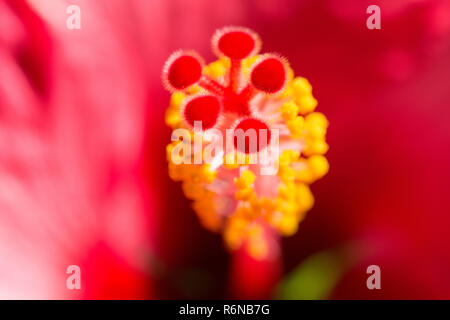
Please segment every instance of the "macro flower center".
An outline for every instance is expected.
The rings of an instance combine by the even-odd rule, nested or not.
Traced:
[[[244,247],[254,259],[270,259],[279,253],[278,235],[289,236],[296,232],[299,224],[313,205],[314,201],[309,185],[322,177],[328,172],[329,166],[324,154],[329,150],[325,138],[328,122],[324,115],[314,111],[318,103],[312,93],[312,87],[305,78],[295,76],[286,59],[274,53],[259,54],[261,43],[258,35],[249,29],[238,27],[226,27],[216,31],[212,39],[212,49],[219,59],[207,65],[195,51],[177,51],[168,58],[163,70],[163,82],[167,89],[173,93],[166,114],[166,122],[173,130],[170,144],[167,148],[170,177],[176,181],[181,181],[184,194],[193,201],[193,207],[204,227],[216,232],[221,232],[228,249],[235,250]]]
[[[252,118],[248,118],[239,122],[234,131],[234,145],[237,150],[244,153],[249,154],[253,153],[258,152],[266,148],[270,142],[271,136],[270,130],[266,123],[260,120]]]

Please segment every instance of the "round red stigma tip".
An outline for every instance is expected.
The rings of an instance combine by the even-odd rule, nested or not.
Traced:
[[[276,93],[282,90],[285,84],[286,80],[286,71],[285,66],[281,59],[276,57],[270,57],[263,59],[260,63],[256,64],[251,73],[251,82],[253,86],[257,89],[270,94]]]
[[[233,60],[241,60],[255,54],[259,51],[260,43],[259,37],[255,33],[250,30],[245,28],[232,27],[228,27],[217,31],[213,38],[213,45],[214,49],[219,55],[223,55]]]
[[[221,107],[219,100],[214,96],[206,95],[198,96],[188,101],[184,108],[184,117],[186,121],[190,126],[194,127],[196,122],[201,122],[202,128],[204,130],[212,128],[217,122],[220,113]]]
[[[253,38],[248,34],[244,32],[235,31],[224,34],[219,40],[218,47],[221,52],[226,56],[232,59],[240,60],[245,58],[250,55],[253,50],[255,46],[255,42]]]
[[[167,75],[167,80],[170,86],[177,90],[181,90],[185,89],[190,86],[196,84],[200,79],[202,75],[202,64],[199,58],[189,54],[185,54],[181,53],[176,55],[168,60]]]
[[[269,145],[271,138],[271,133],[269,128],[267,124],[259,119],[251,118],[246,118],[238,123],[234,129],[234,145],[237,150],[244,153],[248,154],[260,151],[264,149]],[[241,141],[239,144],[239,138],[240,134],[244,135],[245,141],[243,146]],[[251,140],[252,134],[256,139]],[[239,134],[236,130],[242,130]]]

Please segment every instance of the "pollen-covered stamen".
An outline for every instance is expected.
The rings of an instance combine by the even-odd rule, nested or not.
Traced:
[[[242,60],[258,53],[260,49],[260,44],[261,42],[257,34],[246,28],[238,27],[225,27],[225,28],[218,30],[213,37],[212,40],[213,49],[218,56],[224,56],[230,59],[230,74],[229,86],[235,91],[237,91],[241,76]]]
[[[254,118],[246,118],[237,123],[234,129],[234,145],[237,150],[246,154],[258,152],[264,149],[269,145],[271,138],[271,133],[269,128],[267,124],[261,120]]]
[[[183,115],[185,120],[187,124],[194,128],[196,122],[201,122],[202,127],[203,131],[209,129],[215,126],[218,120],[221,108],[220,102],[215,96],[209,95],[198,95],[188,100],[183,107]]]
[[[193,200],[193,206],[202,224],[210,230],[222,232],[227,247],[234,250],[244,247],[254,259],[271,259],[279,253],[273,238],[277,234],[288,236],[296,232],[298,225],[315,202],[308,185],[325,175],[329,167],[324,155],[328,149],[325,137],[328,122],[323,114],[314,111],[317,103],[312,94],[312,87],[306,79],[299,77],[295,78],[285,59],[275,54],[265,54],[255,57],[260,47],[258,35],[244,28],[227,27],[217,31],[213,39],[213,48],[220,59],[206,66],[198,55],[190,51],[178,51],[167,61],[163,74],[166,87],[173,92],[166,114],[166,123],[173,129],[176,136],[183,132],[182,141],[172,141],[167,148],[170,178],[181,182],[185,196]],[[188,146],[193,143],[193,149]]]

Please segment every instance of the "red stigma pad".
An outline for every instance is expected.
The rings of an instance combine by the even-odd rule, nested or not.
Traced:
[[[256,46],[255,39],[248,33],[241,31],[233,31],[223,34],[218,41],[218,49],[226,56],[231,59],[239,60],[243,59],[247,57],[252,53]]]
[[[168,67],[168,72],[167,77],[169,84],[177,90],[182,90],[198,82],[202,75],[202,65],[200,61],[195,57],[190,55],[182,55],[174,59]]]
[[[184,116],[186,121],[190,126],[194,127],[194,122],[198,121],[201,122],[203,130],[209,129],[213,127],[217,122],[221,109],[221,105],[219,100],[215,96],[207,95],[202,95],[192,99],[188,101],[184,108]]]
[[[258,152],[261,150],[265,149],[270,142],[271,136],[270,130],[267,124],[259,119],[251,118],[247,118],[240,121],[235,128],[235,132],[240,129],[242,130],[244,135],[247,133],[248,134],[245,138],[245,142],[243,147],[239,145],[237,136],[234,136],[234,144],[235,148],[239,151],[247,154],[251,153],[255,151]],[[252,129],[256,132],[256,141],[251,141],[250,139],[251,133],[246,131]],[[256,142],[256,146],[254,148],[250,148],[250,142],[254,143]],[[266,135],[266,141],[264,142],[261,140],[264,134]],[[265,133],[261,131],[265,129]]]
[[[252,71],[250,79],[253,86],[257,89],[264,92],[269,93],[276,93],[282,90],[285,84],[286,80],[286,70],[283,62],[279,58],[275,57],[269,57],[264,59],[255,66]]]

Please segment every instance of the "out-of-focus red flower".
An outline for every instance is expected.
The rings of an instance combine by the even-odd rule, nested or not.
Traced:
[[[112,21],[101,17],[77,35],[71,35],[63,24],[58,28],[47,21],[26,1],[1,1],[0,50],[0,224],[1,231],[0,257],[1,297],[8,298],[117,298],[151,297],[150,275],[145,260],[145,254],[152,251],[152,214],[157,205],[150,199],[151,189],[142,179],[145,119],[142,115],[146,107],[148,93],[144,74],[135,64],[134,49],[122,44],[114,33],[103,42],[93,36]],[[80,265],[82,291],[71,291],[66,288],[66,268],[70,265]],[[65,8],[62,2],[55,2],[50,15],[55,13],[58,7]],[[103,50],[109,50],[106,60]],[[65,18],[65,9],[59,17]]]

